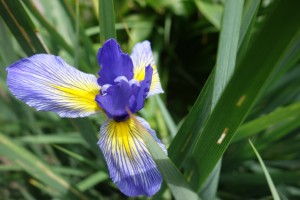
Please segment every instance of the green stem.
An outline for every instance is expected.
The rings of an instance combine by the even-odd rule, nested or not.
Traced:
[[[99,0],[99,14],[100,32],[100,39],[102,43],[106,40],[110,38],[115,38],[116,40],[115,20],[114,13],[114,7],[113,0]]]

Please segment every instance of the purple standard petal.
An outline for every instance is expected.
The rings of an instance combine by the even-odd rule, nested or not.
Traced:
[[[118,84],[114,85],[108,87],[104,93],[102,90],[102,94],[96,96],[96,100],[100,106],[101,107],[102,107],[108,116],[110,118],[114,118],[114,120],[119,121],[126,119],[128,116],[126,109],[128,106],[130,98],[132,98],[132,90],[127,80],[121,80]]]
[[[96,95],[100,93],[100,88],[97,82],[97,78],[93,75],[84,73],[67,64],[66,62],[59,57],[45,54],[38,54],[27,58],[22,59],[8,67],[7,85],[12,94],[30,106],[36,108],[37,110],[52,111],[58,114],[62,117],[82,117],[90,115],[101,110],[96,101],[95,100]]]
[[[137,125],[133,119],[128,118],[126,121],[118,122],[111,120],[106,121],[101,127],[100,132],[100,139],[98,144],[105,157],[108,167],[110,175],[113,181],[124,194],[128,196],[141,196],[139,195],[152,196],[160,189],[162,181],[162,177],[142,138],[139,133]],[[156,136],[155,131],[152,130],[149,125],[144,119],[137,117],[140,124],[150,133],[160,146],[167,154],[165,147]]]
[[[101,86],[105,84],[114,84],[115,77],[116,78],[120,76],[123,76],[127,78],[127,80],[131,80],[133,77],[133,64],[131,59],[129,55],[123,53],[119,45],[116,40],[112,39],[109,39],[109,40],[105,42],[102,48],[98,50],[97,58],[98,62],[101,67],[101,69],[98,74],[99,74],[98,83]]]
[[[149,92],[152,78],[153,71],[152,67],[148,66],[145,70],[145,76],[144,80],[139,83],[141,85],[138,87],[136,87],[136,90],[134,95],[135,97],[136,106],[133,109],[133,106],[131,112],[134,113],[140,110],[144,107],[144,103],[145,99],[147,96]]]
[[[150,66],[146,68],[146,72],[145,79],[139,83],[137,82],[130,82],[123,76],[116,78],[113,85],[103,85],[102,90],[100,94],[96,96],[96,100],[100,107],[105,111],[109,118],[113,118],[116,121],[122,121],[128,118],[128,114],[127,109],[134,113],[142,109],[144,105],[144,101],[148,94],[151,82],[152,74],[152,69]]]

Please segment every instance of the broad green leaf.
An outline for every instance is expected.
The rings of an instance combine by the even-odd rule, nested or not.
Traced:
[[[235,68],[236,58],[238,50],[238,45],[240,29],[243,8],[244,2],[243,0],[237,2],[233,0],[227,0],[225,3],[221,30],[218,49],[217,60],[215,70],[216,70],[212,100],[212,110],[213,110],[224,89],[231,77],[233,73]],[[201,190],[201,196],[205,199],[211,199],[215,198],[217,189],[219,176],[221,168],[221,159],[213,171],[214,171],[207,180]],[[197,152],[194,152],[194,157],[197,157]],[[201,177],[201,173],[199,172],[199,173]]]
[[[214,85],[212,101],[212,111],[222,93],[224,89],[231,77],[235,69],[236,58],[238,50],[238,45],[242,15],[243,8],[244,2],[243,0],[237,2],[234,0],[226,0],[224,7],[224,11],[222,23],[222,27],[219,39],[219,43],[216,64]]]
[[[249,142],[259,161],[264,173],[266,178],[272,194],[274,200],[280,200],[280,198],[275,186],[269,173],[268,170],[265,165],[263,161],[255,147],[252,143],[250,139]]]
[[[214,70],[209,77],[195,103],[189,114],[184,121],[184,122],[178,131],[170,146],[168,150],[169,156],[174,163],[179,167],[183,165],[183,164],[190,155],[192,147],[194,142],[198,136],[198,133],[201,128],[206,120],[209,114],[211,109],[213,85],[214,77]]]
[[[198,134],[210,113],[211,113],[212,93],[214,81],[214,71],[213,71],[207,81],[201,92],[198,97],[194,105],[177,134],[177,135],[172,142],[169,148],[169,153],[170,157],[177,165],[181,166],[189,155],[188,153],[191,149],[195,140],[199,136]],[[241,37],[245,38],[242,33],[247,31],[243,30],[244,29],[248,30],[249,33],[251,30],[250,24],[248,22],[249,26],[242,24],[243,29],[241,31]],[[247,9],[247,13],[253,13],[245,15],[251,18],[255,18],[255,12],[248,11]],[[243,20],[244,23],[250,20]],[[254,1],[255,5],[258,4]]]
[[[295,20],[300,17],[295,13],[291,16],[286,14],[288,10],[296,5],[295,0],[288,4],[276,6],[274,11],[270,14],[260,32],[256,37],[248,48],[247,54],[237,68],[223,93],[214,110],[208,119],[210,102],[211,95],[206,87],[212,87],[209,83],[210,79],[206,84],[200,95],[201,99],[198,98],[193,108],[184,122],[175,138],[170,147],[170,156],[175,163],[180,166],[188,155],[189,149],[196,140],[198,142],[194,152],[197,152],[197,161],[201,160],[201,163],[198,162],[196,166],[201,166],[200,170],[202,173],[201,184],[205,180],[227,147],[236,129],[242,121],[262,91],[261,87],[270,76],[276,67],[281,54],[288,50],[289,44],[296,35],[298,29],[296,24],[287,24],[283,22],[292,16]],[[284,34],[284,38],[274,45],[274,41],[277,37],[269,37],[275,30],[279,33]],[[280,29],[277,22],[281,22],[281,26],[285,26],[285,29]],[[199,136],[204,138],[198,141]],[[254,74],[257,76],[249,76],[249,74]]]
[[[195,148],[195,152],[197,152],[197,163],[201,168],[202,175],[200,178],[200,185],[205,180],[228,146],[238,127],[245,117],[263,90],[263,86],[272,75],[284,51],[288,51],[289,44],[297,34],[300,28],[294,23],[286,24],[285,20],[297,21],[300,17],[300,13],[295,10],[296,1],[291,1],[288,3],[279,2],[266,20],[264,25],[249,47],[244,59],[242,60],[225,89],[215,108],[203,128],[202,133]],[[283,38],[278,43],[274,44],[275,37],[271,35],[275,32],[281,34]],[[255,76],[249,76],[249,74],[255,74]],[[280,28],[284,25],[284,29]]]
[[[251,1],[247,1],[246,0],[244,8],[245,7],[243,14],[243,17],[240,30],[239,40],[239,44],[238,46],[240,47],[242,42],[246,41],[247,44],[248,40],[244,38],[248,36],[246,35],[251,35],[252,31],[252,27],[256,19],[256,17],[259,7],[261,0],[253,0]]]

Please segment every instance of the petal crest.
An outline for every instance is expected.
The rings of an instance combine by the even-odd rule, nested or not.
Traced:
[[[7,69],[8,73],[7,82],[8,87],[12,94],[30,106],[43,111],[52,111],[58,114],[62,117],[72,117],[70,118],[88,116],[101,110],[101,109],[95,100],[96,95],[100,92],[100,87],[97,83],[97,78],[93,75],[84,73],[67,64],[64,60],[57,56],[45,54],[35,54],[37,55],[22,59],[11,65]]]
[[[112,120],[108,120],[101,126],[100,133],[100,139],[98,144],[105,157],[111,178],[121,191],[128,196],[141,196],[139,195],[152,196],[160,189],[162,181],[162,177],[143,140],[133,119],[129,118],[126,121],[116,122]],[[165,147],[156,136],[155,131],[151,129],[148,123],[144,119],[137,117],[138,120],[154,138],[166,153]]]
[[[131,92],[131,88],[128,82],[124,80],[121,80],[118,84],[114,85],[108,87],[105,94],[99,95],[96,96],[96,100],[100,106],[101,106],[108,116],[110,118],[114,118],[114,120],[120,121],[126,118],[127,118],[128,114],[126,110],[127,107],[129,107],[129,101],[132,96]]]
[[[131,82],[126,79],[126,77],[118,77],[115,81],[115,85],[104,85],[100,94],[96,96],[96,100],[102,109],[105,111],[109,118],[113,118],[116,121],[122,121],[127,119],[128,115],[127,108],[133,113],[135,113],[143,108],[145,99],[149,91],[150,86],[152,77],[152,69],[149,65],[146,69],[145,79],[139,82]]]
[[[152,95],[161,93],[165,92],[162,89],[158,73],[157,68],[154,62],[154,59],[152,53],[151,46],[149,41],[145,41],[141,43],[137,43],[134,47],[131,56],[132,62],[133,60],[134,72],[134,78],[139,81],[143,80],[145,75],[145,69],[147,66],[151,66],[153,70],[152,80],[149,93],[148,92],[148,97]]]

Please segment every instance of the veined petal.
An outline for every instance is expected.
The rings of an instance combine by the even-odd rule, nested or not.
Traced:
[[[118,122],[111,120],[106,121],[101,127],[100,132],[100,139],[98,144],[105,157],[111,178],[121,191],[128,196],[140,196],[138,195],[152,196],[160,189],[162,181],[162,177],[143,140],[133,119],[129,118],[126,121]],[[155,131],[151,129],[148,123],[144,119],[137,117],[139,122],[153,137],[166,153],[165,147],[156,136]]]
[[[123,121],[128,117],[128,113],[126,109],[129,109],[133,113],[134,113],[140,110],[144,107],[144,102],[147,95],[149,91],[150,86],[152,77],[152,69],[149,65],[146,69],[145,79],[137,83],[133,82],[129,82],[125,77],[119,77],[115,80],[116,84],[114,85],[103,85],[101,94],[98,94],[95,99],[102,109],[105,111],[109,118],[113,118],[116,121]]]
[[[163,93],[156,65],[155,65],[150,44],[150,42],[149,41],[145,41],[141,43],[137,43],[134,47],[131,56],[132,62],[133,60],[134,70],[134,78],[139,81],[143,80],[145,76],[145,69],[147,66],[151,66],[153,70],[152,80],[149,93],[148,92],[148,96],[155,95],[153,94]]]
[[[95,100],[96,95],[100,92],[100,87],[97,83],[97,78],[93,75],[87,74],[80,71],[69,65],[62,59],[56,56],[44,54],[38,54],[27,58],[21,59],[7,68],[8,73],[7,82],[8,87],[14,96],[28,104],[28,105],[37,109],[37,110],[52,111],[58,114],[62,117],[82,117],[87,116],[101,110],[96,101]]]

